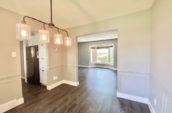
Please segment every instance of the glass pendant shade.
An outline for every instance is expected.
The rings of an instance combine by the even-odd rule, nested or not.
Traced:
[[[30,26],[29,26],[26,24],[21,23],[17,23],[16,26],[16,35],[17,39],[22,40],[29,40],[31,35],[31,33]]]
[[[70,37],[66,37],[65,40],[65,45],[69,47],[70,45],[71,47],[72,41],[71,43],[71,38]]]
[[[39,43],[40,43],[44,44],[49,42],[49,31],[45,30],[39,30]]]
[[[63,43],[63,38],[61,34],[59,33],[58,33],[54,35],[54,44],[58,45],[62,45]]]

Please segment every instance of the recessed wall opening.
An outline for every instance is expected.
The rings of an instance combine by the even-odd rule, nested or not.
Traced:
[[[27,41],[22,41],[20,42],[21,62],[21,68],[22,82],[23,94],[24,98],[27,98],[28,94],[30,95],[33,93],[35,88],[33,87],[37,87],[38,89],[36,90],[43,90],[47,84],[48,80],[48,55],[47,46],[46,44],[42,44],[38,43],[38,34],[37,32],[33,32],[31,38],[31,40]]]
[[[77,40],[78,40],[78,75],[81,86],[83,84],[87,86],[90,88],[92,87],[95,91],[89,92],[92,94],[93,92],[93,94],[98,92],[100,95],[107,94],[112,94],[116,95],[117,83],[117,47],[118,39],[117,30],[110,30],[112,31],[100,32],[102,33],[97,33],[86,35],[79,36]]]
[[[118,39],[117,30],[112,30],[114,31],[109,31],[98,33],[91,34],[87,35],[79,36],[78,39],[78,66],[81,67],[93,67],[106,68],[110,69],[117,70],[117,43]]]

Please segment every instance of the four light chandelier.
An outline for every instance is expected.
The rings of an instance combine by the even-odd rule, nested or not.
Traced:
[[[45,44],[50,42],[50,35],[48,30],[46,30],[46,26],[50,26],[48,27],[57,29],[57,33],[54,34],[54,44],[61,45],[71,46],[71,38],[69,36],[68,32],[65,30],[55,26],[53,23],[52,14],[52,0],[50,0],[50,12],[51,18],[50,16],[51,22],[49,23],[47,23],[43,21],[37,19],[29,16],[24,16],[22,21],[21,23],[17,23],[16,27],[17,31],[17,35],[16,33],[18,39],[21,40],[30,40],[31,38],[31,30],[30,26],[26,24],[26,18],[29,19],[36,21],[43,24],[43,29],[42,29],[38,31],[39,35],[38,41],[40,42],[38,43]],[[59,32],[61,31],[66,33],[66,37],[64,39],[61,33]]]

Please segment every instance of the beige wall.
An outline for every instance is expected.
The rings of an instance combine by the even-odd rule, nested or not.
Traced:
[[[170,0],[157,0],[152,9],[152,34],[151,53],[152,53],[151,58],[151,80],[150,78],[151,87],[150,100],[156,111],[156,113],[172,113],[172,90],[171,86],[172,80],[172,68],[171,70],[172,64],[172,51],[171,53],[172,47],[172,12],[171,14],[172,8],[172,1]],[[158,104],[154,104],[154,102],[156,103]]]
[[[0,86],[0,105],[12,100],[22,98],[21,72],[23,74],[24,69],[22,64],[21,66],[21,63],[22,55],[20,55],[20,47],[20,43],[16,38],[16,23],[20,22],[22,18],[22,16],[4,9],[0,9],[0,30],[1,28],[0,35],[0,52],[1,50],[0,59]],[[53,29],[54,30],[50,31],[51,36],[50,38],[51,42],[48,46],[49,65],[48,70],[48,85],[50,85],[63,79],[63,67],[64,65],[62,61],[63,61],[63,57],[62,57],[64,52],[62,47],[58,47],[53,44],[53,33],[57,32],[57,30]],[[31,26],[32,31],[37,31],[42,28],[42,24],[38,24],[37,22],[31,21],[27,19],[27,23]],[[16,52],[17,56],[18,57],[13,58],[12,56],[12,52]],[[53,76],[57,76],[58,78],[57,80],[53,80]],[[46,29],[50,30],[49,28]]]
[[[22,97],[21,82],[21,74],[20,57],[20,51],[19,42],[16,38],[16,24],[21,18],[21,16],[6,10],[0,8],[0,49],[0,90],[0,104],[2,104],[13,99],[18,99]],[[16,52],[16,57],[12,57],[12,52]]]
[[[124,16],[107,20],[87,25],[76,27],[75,28],[67,29],[73,39],[73,43],[72,47],[67,49],[66,57],[67,61],[66,65],[67,69],[67,71],[65,74],[66,79],[73,81],[77,81],[77,63],[78,65],[77,60],[78,59],[77,52],[77,41],[76,43],[77,36],[98,32],[102,32],[114,29],[118,29],[118,38],[119,36],[118,43],[118,90],[121,92],[130,94],[144,97],[148,97],[149,82],[150,64],[150,20],[151,14],[149,10],[148,11],[144,11]]]
[[[63,67],[62,69],[63,65],[63,51],[64,53],[62,45],[61,47],[54,44],[53,41],[53,34],[58,32],[56,31],[58,30],[54,30],[51,34],[51,43],[48,44],[48,49],[49,65],[48,80],[48,84],[50,85],[57,82],[58,81],[63,80]],[[53,80],[53,77],[56,76],[59,78],[57,80]]]

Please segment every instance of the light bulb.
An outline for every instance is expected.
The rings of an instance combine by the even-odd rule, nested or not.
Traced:
[[[16,37],[20,40],[29,40],[30,39],[31,29],[30,31],[30,26],[29,26],[26,24],[21,23],[17,23],[16,26]]]
[[[61,34],[59,33],[58,33],[54,35],[54,44],[58,45],[62,45],[63,43],[63,39]]]
[[[66,38],[65,42],[66,46],[71,46],[71,38],[70,37],[66,37]]]
[[[26,30],[22,30],[21,33],[22,37],[25,37],[27,34]]]
[[[42,40],[46,41],[44,40],[46,40],[46,35],[42,35]]]
[[[56,41],[59,45],[61,41],[60,42],[60,38],[57,38]]]
[[[67,45],[70,45],[70,41],[68,39],[66,42]]]
[[[39,43],[48,43],[49,41],[49,31],[45,30],[39,30]]]

